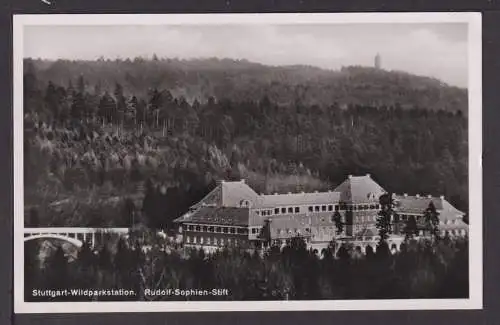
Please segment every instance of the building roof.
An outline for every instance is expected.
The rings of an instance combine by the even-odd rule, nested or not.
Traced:
[[[363,176],[356,176],[348,175],[350,176],[333,191],[339,192],[340,197],[340,201],[351,203],[361,203],[378,202],[380,196],[386,192],[382,187],[373,180],[369,174]]]
[[[395,198],[397,209],[400,213],[411,213],[420,214],[427,209],[430,203],[432,202],[439,213],[444,217],[448,219],[454,219],[458,217],[462,217],[465,213],[459,210],[454,207],[443,197],[416,196],[400,195],[395,195],[394,199]]]
[[[236,207],[245,206],[243,201],[248,201],[251,207],[256,208],[272,208],[282,206],[313,205],[322,204],[332,204],[341,201],[352,203],[359,203],[378,202],[378,197],[386,191],[372,179],[368,174],[364,176],[350,176],[333,191],[305,193],[293,193],[265,195],[259,195],[249,186],[243,181],[221,181],[216,188],[207,195],[199,202],[192,207],[195,209],[205,205],[214,206]]]
[[[421,196],[395,195],[394,198],[397,209],[399,212],[420,214],[428,208],[431,201],[434,205],[437,211],[442,210],[443,204],[441,198],[432,197],[430,198],[425,196]]]
[[[238,207],[242,205],[242,200],[246,200],[254,204],[258,196],[258,195],[255,191],[242,180],[238,182],[225,182],[221,183],[223,191],[222,192],[222,206],[233,207]]]
[[[249,226],[262,224],[266,218],[272,220],[271,227],[276,229],[293,228],[304,228],[306,222],[312,226],[326,226],[332,223],[331,218],[333,211],[311,212],[296,214],[283,214],[264,217],[256,214],[253,208],[273,208],[283,206],[316,205],[334,204],[339,202],[354,203],[378,203],[380,195],[386,193],[384,189],[373,180],[368,174],[364,176],[350,176],[333,191],[308,193],[296,193],[265,195],[259,195],[243,181],[230,182],[223,181],[199,202],[191,207],[191,210],[181,217],[174,221],[179,222],[194,222],[212,224]],[[407,213],[422,214],[432,201],[439,214],[439,219],[444,222],[453,221],[454,226],[462,221],[463,212],[458,210],[442,197],[411,196],[405,195],[394,195],[397,206],[397,211],[402,214]],[[444,224],[452,224],[448,222]]]
[[[250,208],[223,207],[204,206],[192,213],[187,213],[182,217],[175,220],[176,222],[187,223],[212,224],[234,226],[248,226],[249,222]]]
[[[261,195],[257,202],[256,207],[265,208],[272,208],[280,206],[290,206],[324,204],[332,204],[338,202],[340,197],[340,193],[330,191],[328,192],[298,193],[279,194],[267,195]]]
[[[455,208],[443,197],[429,197],[401,195],[396,195],[395,198],[397,206],[397,212],[401,214],[408,213],[422,214],[428,207],[432,201],[439,215],[438,217],[440,221],[439,229],[443,230],[467,228],[468,226],[462,219],[465,213]]]
[[[255,204],[258,194],[242,180],[233,182],[221,181],[214,190],[213,190],[208,194],[199,202],[191,208],[195,209],[205,205],[209,206],[230,207],[238,207],[243,206],[243,201],[246,200],[251,204]]]

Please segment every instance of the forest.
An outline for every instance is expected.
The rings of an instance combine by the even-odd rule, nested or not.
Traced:
[[[360,66],[348,66],[338,70],[326,70],[310,66],[269,66],[242,60],[220,59],[193,59],[187,60],[168,58],[159,58],[153,54],[152,60],[139,57],[132,59],[101,59],[93,61],[80,61],[60,60],[54,61],[27,59],[24,63],[32,65],[36,68],[40,82],[45,86],[50,82],[66,87],[79,76],[83,75],[88,86],[97,88],[99,92],[107,90],[112,92],[117,82],[122,85],[125,96],[147,97],[151,89],[168,89],[175,98],[184,97],[190,104],[195,100],[206,102],[210,96],[219,99],[225,98],[234,101],[256,101],[266,96],[273,102],[281,106],[291,106],[299,96],[305,105],[331,106],[335,103],[368,106],[400,106],[406,109],[413,108],[454,112],[458,110],[467,113],[467,94],[466,90],[446,85],[439,80],[423,76],[417,76],[401,71],[390,71]]]
[[[426,77],[362,67],[347,67],[339,71],[327,71],[311,67],[268,67],[244,61],[145,59],[133,60],[57,61],[25,60],[24,89],[24,114],[25,224],[33,226],[125,226],[141,222],[155,228],[170,229],[172,221],[215,186],[217,179],[245,179],[256,191],[262,193],[307,191],[331,189],[344,180],[348,174],[370,174],[388,191],[398,193],[443,195],[460,210],[468,211],[468,179],[467,92]]]
[[[152,250],[144,251],[138,246],[120,238],[112,248],[104,246],[94,252],[86,244],[82,247],[76,259],[69,262],[63,249],[59,247],[42,262],[34,256],[39,249],[36,241],[27,242],[25,248],[25,301],[119,301],[124,300],[143,301],[194,300],[300,300],[345,299],[465,298],[469,296],[468,249],[467,239],[452,239],[445,237],[432,242],[407,239],[398,253],[394,255],[379,247],[375,252],[369,248],[365,256],[350,245],[342,245],[334,255],[335,242],[322,252],[321,258],[307,248],[302,238],[296,237],[282,249],[274,247],[264,253],[228,247],[208,256],[201,250],[192,249],[185,253],[180,249],[168,249],[168,245],[152,242]],[[32,288],[57,290],[72,289],[117,289],[132,290],[134,294],[127,296],[93,296],[37,297],[32,294]],[[170,289],[210,289],[214,288],[229,289],[229,296],[154,296],[145,294],[145,289]]]

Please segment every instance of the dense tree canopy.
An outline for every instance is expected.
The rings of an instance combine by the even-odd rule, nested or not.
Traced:
[[[322,190],[337,185],[349,174],[371,174],[389,192],[444,195],[461,210],[468,211],[467,163],[468,159],[466,107],[462,101],[465,91],[443,85],[434,80],[395,72],[375,71],[365,68],[349,68],[337,73],[304,67],[274,68],[243,62],[223,61],[109,61],[81,62],[59,61],[51,63],[28,60],[24,79],[25,111],[25,201],[28,206],[37,208],[37,223],[54,225],[119,224],[146,217],[146,222],[157,227],[169,227],[171,221],[212,188],[216,179],[246,179],[257,192],[277,192]],[[283,76],[280,86],[289,89],[279,96],[271,84]],[[188,94],[196,85],[205,91],[196,98]],[[145,180],[151,180],[149,192],[145,190]],[[376,100],[383,93],[386,100]],[[313,94],[324,91],[323,97]],[[132,201],[136,207],[132,216]]]
[[[407,73],[355,66],[343,68],[339,71],[325,70],[308,66],[281,66],[273,67],[241,60],[219,59],[209,59],[189,60],[167,59],[149,60],[137,58],[122,60],[72,61],[67,60],[49,61],[26,59],[24,64],[32,64],[38,71],[39,79],[44,87],[50,81],[67,87],[69,80],[75,81],[76,76],[84,75],[87,88],[96,87],[102,91],[115,92],[117,83],[121,85],[121,89],[125,95],[147,96],[153,88],[170,90],[175,97],[185,97],[190,102],[197,100],[204,102],[211,96],[218,99],[227,98],[240,101],[256,100],[267,95],[272,101],[281,105],[289,105],[296,101],[297,97],[301,97],[305,105],[329,106],[335,103],[368,106],[399,106],[403,108],[419,108],[435,110],[441,109],[452,112],[459,110],[467,114],[467,94],[465,90],[454,87],[448,87],[438,80],[426,77],[416,76]]]
[[[62,250],[57,248],[39,267],[34,256],[25,255],[29,268],[25,269],[26,289],[26,300],[31,301],[125,300],[295,300],[350,299],[468,298],[468,252],[466,239],[452,240],[447,239],[432,243],[409,240],[403,245],[402,251],[396,254],[384,253],[378,247],[376,253],[359,254],[358,249],[349,245],[342,246],[336,254],[331,246],[322,252],[322,259],[306,247],[302,238],[294,238],[282,249],[273,247],[265,253],[227,248],[208,255],[200,250],[183,251],[166,245],[166,250],[154,244],[151,250],[144,251],[122,239],[116,244],[97,248],[94,255],[86,245],[80,251],[77,258],[69,263]],[[121,289],[132,290],[136,293],[130,296],[92,297],[84,296],[52,297],[33,297],[30,288],[47,289],[69,289],[78,288]],[[143,289],[170,289],[195,289],[200,290],[218,288],[228,289],[228,295],[216,296],[146,296]]]

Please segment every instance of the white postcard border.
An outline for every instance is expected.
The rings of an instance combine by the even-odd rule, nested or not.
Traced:
[[[482,207],[482,89],[481,14],[474,12],[448,13],[363,13],[279,14],[187,14],[149,15],[137,14],[117,15],[94,15],[70,14],[48,15],[13,15],[13,52],[14,86],[13,130],[14,142],[13,150],[14,156],[14,313],[103,313],[126,312],[181,312],[212,311],[274,311],[337,310],[433,310],[482,309],[483,295]],[[23,230],[24,225],[23,174],[23,32],[24,26],[57,25],[154,25],[251,24],[351,24],[354,23],[468,23],[468,55],[469,129],[469,203],[470,207],[469,238],[469,299],[407,299],[385,300],[326,300],[304,301],[254,301],[152,302],[24,302],[24,253]]]

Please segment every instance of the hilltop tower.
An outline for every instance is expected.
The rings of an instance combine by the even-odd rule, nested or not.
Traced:
[[[379,54],[380,53],[377,53],[374,60],[374,65],[376,69],[381,69],[381,58]]]

